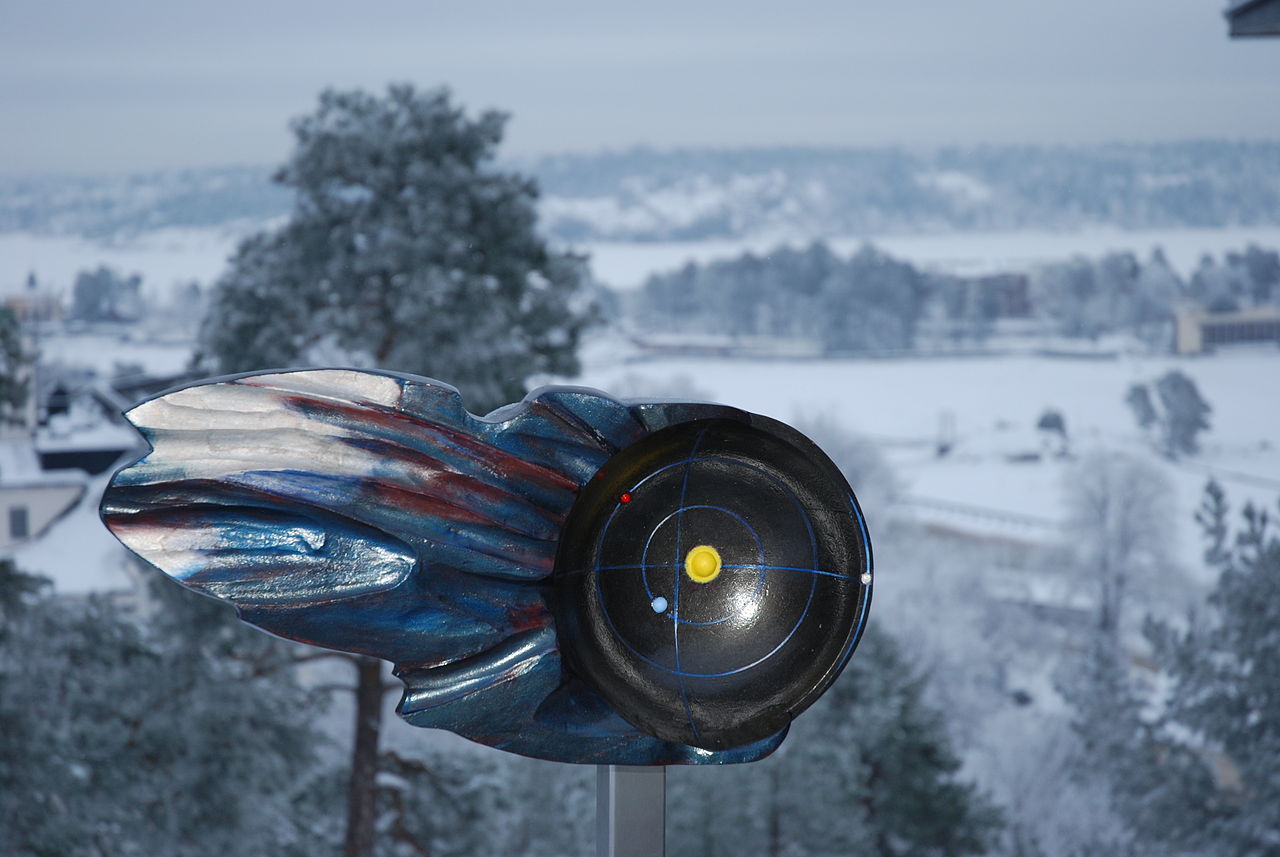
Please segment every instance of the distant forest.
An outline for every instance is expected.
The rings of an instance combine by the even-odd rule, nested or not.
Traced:
[[[849,149],[811,148],[722,149],[656,151],[642,148],[615,153],[563,155],[498,163],[493,169],[518,169],[537,178],[542,189],[542,231],[555,240],[574,242],[598,240],[657,241],[772,235],[813,237],[923,231],[1078,227],[1105,224],[1131,228],[1280,224],[1280,142],[1191,141],[1174,143],[1073,146],[983,146],[924,150],[897,147]],[[270,169],[252,166],[182,170],[125,176],[0,175],[0,230],[105,236],[172,226],[203,226],[275,217],[287,211],[287,195],[270,183]]]
[[[1034,273],[965,277],[925,270],[867,244],[847,258],[836,254],[820,241],[802,249],[782,247],[763,255],[751,254],[704,264],[690,263],[679,269],[650,277],[636,293],[616,295],[611,308],[616,318],[643,332],[802,339],[826,354],[899,352],[919,348],[984,344],[1000,319],[1037,320],[1048,333],[1091,340],[1112,333],[1128,334],[1158,350],[1171,345],[1175,309],[1185,304],[1220,313],[1280,303],[1280,253],[1252,246],[1219,259],[1207,254],[1188,280],[1178,276],[1158,249],[1144,260],[1126,251],[1091,259],[1080,257],[1038,268]]]

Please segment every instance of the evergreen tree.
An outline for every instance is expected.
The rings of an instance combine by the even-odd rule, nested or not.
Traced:
[[[1098,265],[1082,256],[1066,262],[1048,266],[1039,272],[1032,282],[1036,305],[1043,314],[1057,323],[1060,331],[1064,336],[1096,338],[1113,326],[1115,321],[1109,303],[1109,297],[1100,285]]]
[[[1152,252],[1147,262],[1143,264],[1134,284],[1134,293],[1128,320],[1135,334],[1150,347],[1168,350],[1171,346],[1173,338],[1173,321],[1176,307],[1185,290],[1183,282],[1172,268],[1161,248],[1157,247]]]
[[[520,398],[531,374],[575,374],[577,342],[589,316],[576,302],[584,276],[583,258],[549,250],[535,230],[537,190],[532,180],[496,169],[492,163],[506,117],[493,111],[469,119],[444,90],[421,93],[399,84],[380,97],[360,91],[323,91],[316,111],[293,122],[296,150],[274,178],[296,195],[288,223],[244,241],[217,286],[201,335],[202,359],[221,371],[234,372],[302,364],[339,363],[378,367],[432,376],[459,387],[473,410],[485,411]]]
[[[1131,384],[1125,398],[1125,402],[1131,410],[1138,425],[1145,432],[1157,423],[1158,415],[1152,402],[1149,389],[1146,384],[1137,383]]]
[[[1097,677],[1090,692],[1077,699],[1079,728],[1091,750],[1090,760],[1107,777],[1115,809],[1127,823],[1136,841],[1161,854],[1280,855],[1280,780],[1276,776],[1276,761],[1280,756],[1280,598],[1280,538],[1267,511],[1245,506],[1242,528],[1231,538],[1225,497],[1220,487],[1210,482],[1198,518],[1208,540],[1205,561],[1221,573],[1209,600],[1210,616],[1194,616],[1186,629],[1150,619],[1145,630],[1167,690],[1151,702],[1135,691],[1121,658],[1113,651],[1095,656],[1092,669]]]
[[[509,844],[500,820],[512,810],[509,791],[502,780],[500,763],[488,752],[430,750],[413,758],[389,751],[383,754],[380,764],[379,792],[386,847],[379,852],[390,857],[421,857],[469,857],[473,855],[509,853]]]
[[[107,266],[99,266],[96,270],[79,272],[73,286],[73,296],[70,317],[81,321],[133,321],[141,317],[143,313],[141,290],[142,277],[137,274],[126,276]]]
[[[1211,408],[1203,398],[1193,380],[1179,370],[1172,370],[1157,380],[1155,387],[1163,409],[1163,438],[1165,454],[1172,458],[1182,454],[1193,454],[1199,451],[1197,435],[1210,427],[1208,419]]]
[[[925,283],[923,276],[911,264],[897,260],[869,245],[865,245],[844,264],[833,269],[822,286],[819,308],[819,328],[821,337],[829,350],[909,350],[914,344],[916,328],[921,314]]]
[[[201,334],[201,360],[226,373],[302,364],[341,364],[383,368],[431,376],[459,387],[470,410],[482,413],[521,398],[530,375],[576,373],[578,340],[591,315],[581,294],[586,268],[582,257],[550,251],[535,230],[537,190],[532,180],[496,169],[492,163],[506,119],[494,111],[469,119],[444,90],[423,93],[399,84],[380,97],[359,91],[322,93],[316,111],[293,122],[296,150],[274,178],[296,194],[292,214],[282,228],[250,237],[239,248],[227,273],[217,283]],[[391,690],[381,660],[348,657],[356,672],[356,704],[345,850],[346,857],[368,857],[374,850],[379,828],[377,784],[384,696]]]
[[[35,355],[27,350],[21,325],[14,311],[8,307],[0,307],[0,425],[22,425],[26,418],[27,405],[30,394],[30,371]]]
[[[1250,296],[1253,304],[1267,304],[1280,297],[1280,253],[1275,250],[1265,250],[1251,243],[1238,258],[1239,264],[1244,270],[1250,289]]]
[[[155,610],[144,624],[125,620],[112,602],[98,597],[81,604],[50,596],[21,598],[22,610],[6,611],[7,638],[0,640],[0,840],[14,857],[53,855],[165,855],[198,857],[218,853],[279,853],[306,834],[314,819],[296,811],[293,800],[315,769],[319,737],[311,728],[316,702],[282,669],[289,657],[285,644],[242,626],[224,606],[164,584],[157,587]],[[30,592],[30,585],[6,571],[0,582],[13,603],[14,583]]]
[[[28,600],[50,584],[46,579],[25,573],[18,568],[12,558],[0,558],[0,643],[3,643],[13,624],[17,623]]]

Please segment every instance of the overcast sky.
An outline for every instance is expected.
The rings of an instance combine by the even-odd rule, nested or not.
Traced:
[[[0,0],[0,171],[113,171],[214,164],[279,162],[289,151],[288,118],[310,110],[323,86],[378,88],[401,79],[426,87],[449,84],[460,102],[472,108],[497,107],[513,113],[504,152],[522,155],[633,146],[813,144],[1141,141],[1210,136],[1280,139],[1280,39],[1228,40],[1220,0],[919,0],[841,0],[791,3],[732,0],[609,3],[554,0],[368,2],[221,0],[201,4],[88,0]]]

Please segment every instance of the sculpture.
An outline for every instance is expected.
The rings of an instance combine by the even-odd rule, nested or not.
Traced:
[[[781,743],[790,720],[830,685],[855,647],[866,620],[872,583],[870,543],[857,501],[833,464],[799,432],[773,420],[718,404],[619,400],[585,388],[546,387],[481,419],[465,411],[457,390],[434,380],[388,373],[329,369],[231,376],[170,392],[136,406],[127,415],[151,444],[151,453],[117,473],[102,498],[102,520],[125,545],[187,587],[234,604],[243,620],[287,639],[390,660],[407,687],[397,712],[413,725],[444,728],[498,748],[542,759],[611,765],[718,764],[761,759]]]

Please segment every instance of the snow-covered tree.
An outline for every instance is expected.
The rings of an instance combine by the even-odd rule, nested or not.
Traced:
[[[274,179],[296,194],[292,213],[284,226],[243,241],[217,286],[201,335],[201,358],[217,370],[233,372],[293,365],[335,363],[380,367],[435,377],[459,387],[471,408],[482,412],[520,398],[531,374],[575,374],[577,341],[590,316],[577,302],[584,277],[583,258],[550,250],[535,229],[537,189],[531,179],[495,168],[493,161],[507,117],[491,110],[471,119],[443,90],[420,92],[407,85],[395,85],[382,98],[362,91],[324,91],[315,112],[293,122],[296,149]]]
[[[316,111],[293,122],[296,149],[274,178],[296,194],[292,214],[283,226],[245,240],[216,286],[201,334],[201,359],[217,370],[231,372],[301,364],[341,364],[384,368],[436,377],[460,388],[470,410],[481,413],[521,398],[532,375],[576,373],[578,339],[592,316],[581,291],[586,277],[584,258],[550,250],[536,231],[536,185],[525,177],[499,170],[492,164],[507,117],[494,111],[469,118],[444,89],[422,93],[398,84],[381,97],[358,91],[321,93]],[[373,852],[378,829],[377,779],[384,694],[391,688],[380,660],[354,657],[356,711],[345,854],[362,857]]]
[[[1127,319],[1135,334],[1150,347],[1170,349],[1173,339],[1173,325],[1174,311],[1185,290],[1184,284],[1169,263],[1162,249],[1157,246],[1142,267],[1134,283],[1134,292]]]
[[[0,307],[0,425],[21,425],[25,419],[28,401],[30,394],[31,366],[35,355],[27,349],[21,325],[14,311],[8,307]]]
[[[300,811],[295,801],[316,769],[321,738],[312,727],[318,701],[299,687],[286,667],[290,654],[285,644],[240,625],[229,608],[168,585],[156,587],[156,608],[145,623],[125,619],[111,600],[94,598],[85,603],[32,594],[29,580],[6,573],[0,576],[6,633],[0,641],[0,842],[6,855],[164,855],[199,857],[215,854],[283,853],[308,832],[316,817]]]
[[[1251,301],[1255,304],[1267,304],[1280,297],[1280,253],[1275,250],[1265,250],[1251,243],[1242,254],[1228,253],[1228,264],[1235,268],[1242,269],[1249,284]]]
[[[452,752],[433,749],[409,756],[392,751],[384,752],[381,760],[378,795],[382,810],[384,847],[378,851],[390,857],[469,857],[473,855],[509,853],[500,819],[512,813],[511,795],[502,780],[500,763],[489,753]]]
[[[1146,384],[1136,383],[1130,385],[1125,398],[1125,403],[1130,409],[1140,429],[1147,432],[1158,422],[1158,415],[1152,401],[1149,388]]]
[[[652,276],[628,302],[635,321],[644,328],[669,332],[709,332],[733,336],[782,336],[810,338],[835,351],[899,350],[912,348],[932,276],[867,244],[846,261],[836,257],[823,242],[816,242],[803,251],[781,246],[763,257],[748,253],[736,258],[699,265],[692,262],[675,271]],[[987,307],[994,318],[995,307]]]
[[[1166,455],[1176,457],[1180,454],[1194,454],[1199,451],[1198,434],[1210,428],[1208,417],[1212,409],[1201,395],[1197,386],[1191,378],[1178,370],[1171,370],[1156,381],[1155,388],[1163,409],[1162,418],[1164,449]]]
[[[100,266],[96,269],[81,271],[75,279],[70,317],[81,321],[133,321],[142,317],[144,309],[141,293],[142,276],[138,274],[125,275],[107,266]]]
[[[1145,628],[1162,681],[1154,685],[1163,689],[1153,700],[1138,692],[1130,680],[1126,662],[1105,651],[1095,658],[1096,690],[1079,698],[1078,722],[1096,769],[1105,773],[1114,806],[1145,853],[1180,854],[1280,855],[1280,783],[1275,762],[1280,756],[1280,608],[1280,535],[1267,511],[1246,505],[1242,527],[1232,539],[1222,488],[1210,482],[1198,519],[1209,541],[1206,562],[1221,572],[1206,615],[1193,614],[1185,628],[1152,619]]]
[[[1190,296],[1211,312],[1229,312],[1238,310],[1246,304],[1251,290],[1247,271],[1242,268],[1220,263],[1212,254],[1204,254],[1191,277],[1189,285]]]
[[[921,316],[925,285],[925,277],[911,264],[896,259],[870,245],[864,245],[844,264],[833,269],[823,283],[819,302],[818,333],[829,350],[870,351],[888,349],[910,349],[914,344],[916,328]]]
[[[1077,257],[1068,261],[1044,267],[1036,273],[1031,282],[1033,301],[1039,313],[1055,322],[1064,336],[1094,338],[1114,326],[1115,320],[1110,304],[1110,296],[1100,287],[1098,267],[1094,262],[1083,257]]]
[[[1208,417],[1212,410],[1191,378],[1178,370],[1171,370],[1154,382],[1156,396],[1154,400],[1146,383],[1131,384],[1124,401],[1132,412],[1139,427],[1144,433],[1158,429],[1158,437],[1152,439],[1162,453],[1170,458],[1197,453],[1199,449],[1198,434],[1210,427]]]
[[[1169,564],[1164,550],[1173,526],[1170,485],[1161,470],[1140,458],[1108,450],[1088,453],[1066,474],[1063,486],[1067,511],[1067,540],[1081,577],[1089,582],[1096,599],[1099,630],[1112,639],[1120,632],[1128,599],[1157,578],[1168,573]]]

